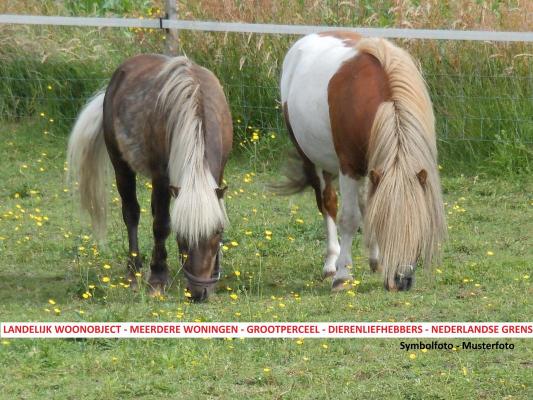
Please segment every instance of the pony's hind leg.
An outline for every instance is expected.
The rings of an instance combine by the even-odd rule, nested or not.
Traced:
[[[327,251],[326,258],[323,269],[323,277],[326,278],[335,275],[336,269],[336,261],[339,255],[339,246],[337,234],[336,220],[337,208],[337,196],[332,184],[333,179],[332,175],[316,167],[315,171],[319,181],[312,184],[315,191],[317,205],[323,216],[326,229],[327,239]]]
[[[351,251],[353,238],[360,224],[361,218],[358,195],[358,188],[360,182],[346,175],[340,174],[339,178],[339,182],[341,198],[341,212],[339,224],[341,236],[340,253],[336,263],[336,271],[332,286],[332,291],[337,291],[349,288],[348,283],[353,279],[350,270],[353,264]]]
[[[169,181],[167,175],[161,175],[152,179],[152,185],[153,187],[151,199],[151,204],[153,219],[153,226],[154,244],[150,266],[151,270],[149,281],[151,295],[160,295],[164,290],[168,283],[168,276],[167,253],[165,242],[170,233],[170,225],[169,206],[170,202]]]
[[[128,279],[133,289],[137,288],[137,274],[142,267],[142,263],[138,246],[138,227],[140,216],[140,207],[136,195],[136,175],[124,161],[111,158],[114,166],[117,186],[117,189],[122,201],[122,213],[124,222],[127,228],[128,235],[129,253],[127,266],[128,270]]]

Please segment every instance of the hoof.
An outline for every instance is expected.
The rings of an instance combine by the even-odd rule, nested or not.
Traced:
[[[128,260],[127,261],[127,267],[128,271],[130,271],[134,273],[139,271],[142,269],[143,265],[141,257],[137,255],[138,256],[130,256]]]
[[[345,290],[349,290],[353,287],[351,278],[338,278],[333,281],[331,291],[334,293],[340,292]]]
[[[332,269],[324,269],[322,277],[322,280],[325,280],[329,278],[334,276],[336,272],[335,269],[331,270]]]
[[[369,265],[372,272],[377,272],[379,268],[378,261],[373,259],[370,259],[369,261]]]
[[[133,280],[128,279],[130,285],[130,289],[134,292],[138,292],[139,290],[139,285],[136,279],[131,279]]]
[[[130,270],[129,272],[128,270],[127,281],[129,282],[130,288],[132,291],[136,292],[138,291],[142,281],[142,276],[137,276],[141,273],[139,271],[135,272]]]
[[[151,288],[148,293],[149,297],[153,298],[157,298],[162,296],[164,292],[163,292],[159,289]]]
[[[166,283],[162,282],[155,282],[149,284],[149,293],[148,293],[150,297],[157,297],[161,296],[165,293]]]
[[[163,295],[168,285],[168,273],[164,272],[159,274],[154,274],[152,271],[150,278],[148,282],[149,286],[149,296],[153,297],[157,297]]]

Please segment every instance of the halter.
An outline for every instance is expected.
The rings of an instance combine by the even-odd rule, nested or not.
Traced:
[[[221,277],[220,266],[216,265],[211,278],[205,278],[197,277],[189,272],[184,267],[183,270],[184,274],[188,281],[192,284],[196,286],[202,286],[207,287],[211,286],[219,281]]]

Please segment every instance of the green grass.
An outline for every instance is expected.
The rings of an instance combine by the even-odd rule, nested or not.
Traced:
[[[63,183],[66,137],[38,120],[23,124],[4,124],[0,132],[0,175],[4,179],[0,188],[0,318],[4,321],[455,321],[527,321],[531,319],[531,266],[533,262],[533,179],[527,175],[492,176],[478,171],[451,174],[448,163],[443,164],[443,186],[450,229],[442,263],[434,273],[417,272],[416,288],[407,293],[387,293],[379,276],[370,273],[359,235],[354,245],[355,277],[362,282],[353,293],[330,294],[330,282],[320,281],[324,249],[324,230],[311,193],[287,198],[270,195],[263,187],[279,171],[279,158],[251,157],[255,151],[263,155],[275,140],[280,148],[288,146],[285,138],[262,136],[259,142],[231,159],[225,176],[230,187],[227,202],[231,225],[225,236],[224,276],[215,296],[207,304],[188,304],[183,296],[184,284],[178,269],[175,242],[167,241],[174,285],[163,299],[150,299],[143,291],[136,294],[122,287],[126,257],[127,241],[114,188],[109,186],[112,212],[109,222],[109,240],[104,248],[93,243],[87,223],[81,222]],[[415,360],[399,348],[400,340],[304,340],[302,345],[293,340],[264,340],[2,340],[0,346],[0,398],[24,398],[93,399],[126,397],[135,398],[382,398],[429,399],[468,398],[531,398],[531,361],[533,354],[532,341],[514,340],[514,351],[415,351]],[[142,255],[151,254],[151,217],[144,211],[141,217],[140,238]],[[149,210],[149,190],[146,179],[140,178],[140,200],[142,209]],[[265,230],[272,230],[272,240],[265,240]],[[93,296],[86,300],[81,295],[88,290]],[[111,283],[102,283],[105,276],[111,277]],[[238,299],[232,300],[229,293],[237,293]]]

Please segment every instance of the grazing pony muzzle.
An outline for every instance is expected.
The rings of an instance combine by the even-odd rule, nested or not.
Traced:
[[[415,276],[416,262],[415,263],[409,264],[400,265],[397,269],[397,271],[394,276],[394,282],[391,286],[386,279],[384,284],[385,288],[389,291],[406,291],[410,290],[413,285],[415,280]]]
[[[181,255],[183,273],[187,281],[187,289],[191,294],[190,298],[194,301],[204,301],[213,293],[221,276],[221,249],[222,229],[214,234],[209,239],[201,241],[191,250],[182,240],[178,240],[178,243]]]
[[[211,277],[209,278],[198,277],[187,270],[187,264],[185,263],[183,267],[183,273],[186,278],[188,283],[187,288],[191,294],[191,299],[194,301],[204,301],[214,292],[216,285],[220,279],[221,275],[220,260],[220,250],[215,259],[215,263]]]
[[[204,301],[214,292],[216,285],[220,279],[221,275],[221,269],[220,264],[222,252],[222,241],[223,228],[221,227],[208,239],[200,240],[191,251],[189,245],[182,239],[178,239],[178,247],[180,249],[184,275],[188,282],[187,288],[191,294],[192,301]],[[215,188],[215,192],[218,199],[222,201],[227,186]],[[170,185],[169,189],[172,197],[177,197],[181,188]]]

